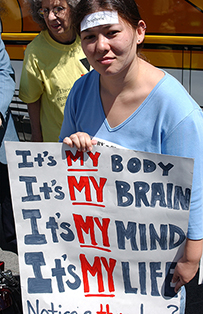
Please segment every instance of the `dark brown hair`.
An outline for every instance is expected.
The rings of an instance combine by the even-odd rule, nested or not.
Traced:
[[[138,7],[134,0],[81,0],[75,8],[73,12],[73,17],[72,19],[74,27],[76,28],[76,32],[80,35],[80,25],[85,16],[89,14],[93,13],[102,9],[103,10],[117,11],[120,17],[132,26],[132,28],[137,29],[138,24],[141,19],[140,13],[139,12]],[[142,49],[142,44],[141,44],[139,45],[138,46],[138,51]]]
[[[80,32],[80,25],[85,16],[99,10],[113,10],[117,11],[120,16],[129,23],[132,27],[136,29],[139,21],[141,18],[138,8],[134,0],[85,0],[81,0],[75,8],[74,12],[73,21],[78,33]]]

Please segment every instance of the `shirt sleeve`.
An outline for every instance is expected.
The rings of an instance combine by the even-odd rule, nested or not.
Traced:
[[[198,240],[203,238],[203,112],[199,109],[195,109],[182,121],[177,126],[163,141],[163,153],[171,155],[193,158],[194,160],[193,182],[192,187],[191,201],[189,221],[188,228],[188,238],[192,240]]]
[[[32,46],[27,45],[29,46],[26,48],[21,75],[19,91],[19,98],[26,103],[31,103],[37,101],[41,96],[43,92],[44,88],[44,86],[41,72],[42,70],[39,66],[39,61],[36,55],[33,50]]]
[[[0,108],[1,116],[4,120],[5,119],[6,113],[11,102],[15,89],[15,80],[14,71],[12,67],[11,66],[10,59],[5,49],[5,46],[0,36]]]

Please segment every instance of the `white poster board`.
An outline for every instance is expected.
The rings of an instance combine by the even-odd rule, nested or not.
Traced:
[[[175,296],[171,281],[176,263],[183,251],[187,230],[192,182],[193,159],[168,156],[107,147],[95,146],[91,153],[83,153],[59,143],[25,143],[6,142],[6,148],[17,235],[24,314],[156,314],[179,313],[180,296]]]

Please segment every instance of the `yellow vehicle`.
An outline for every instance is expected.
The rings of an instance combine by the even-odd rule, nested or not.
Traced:
[[[203,0],[137,0],[141,15],[147,24],[147,30],[143,53],[152,64],[156,66],[164,69],[177,78],[185,87],[202,108],[203,106],[202,88],[203,84]],[[9,55],[16,74],[16,94],[12,104],[12,108],[20,106],[20,116],[18,113],[18,119],[23,117],[23,121],[18,122],[25,126],[28,119],[26,105],[22,104],[18,98],[18,90],[24,52],[28,43],[33,40],[40,30],[37,24],[33,22],[32,18],[26,8],[23,0],[1,0],[5,9],[1,16],[1,25],[2,37]],[[27,140],[27,138],[22,139]]]
[[[203,107],[202,87],[203,83],[203,0],[147,0],[137,0],[137,2],[140,6],[141,17],[147,22],[147,34],[143,51],[151,63],[159,67],[164,68],[174,76],[181,82],[196,101]]]
[[[0,8],[1,16],[0,14],[1,24],[1,36],[5,44],[6,48],[11,60],[11,63],[15,71],[16,87],[15,93],[10,107],[12,112],[17,132],[20,140],[25,141],[29,141],[31,137],[31,132],[28,113],[27,109],[27,105],[22,102],[18,97],[19,91],[19,85],[22,66],[24,56],[24,52],[28,43],[33,40],[40,30],[37,24],[33,21],[31,16],[28,11],[28,9],[25,5],[23,0],[0,0]]]

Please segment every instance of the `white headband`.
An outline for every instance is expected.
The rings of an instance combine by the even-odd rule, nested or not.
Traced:
[[[81,23],[80,30],[81,32],[89,28],[107,24],[117,24],[119,23],[117,11],[99,11],[85,16]]]

